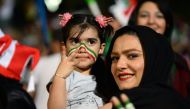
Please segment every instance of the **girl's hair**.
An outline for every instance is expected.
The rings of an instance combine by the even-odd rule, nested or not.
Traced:
[[[137,18],[139,11],[141,7],[144,3],[149,1],[155,3],[160,11],[162,12],[166,21],[166,29],[163,35],[166,37],[167,37],[168,40],[171,40],[172,31],[174,26],[173,21],[173,17],[171,9],[169,6],[169,5],[166,1],[160,0],[140,0],[136,7],[132,13],[129,20],[128,25],[136,25],[137,23]]]
[[[105,27],[100,27],[100,24],[96,21],[94,16],[87,14],[74,14],[64,27],[62,29],[63,34],[62,41],[66,42],[66,41],[68,38],[70,34],[71,29],[75,27],[79,27],[80,30],[78,36],[76,37],[80,37],[81,34],[87,29],[91,27],[96,29],[98,34],[98,36],[100,39],[101,43],[104,43],[106,37],[110,37],[113,32],[113,30],[112,26],[108,25]]]

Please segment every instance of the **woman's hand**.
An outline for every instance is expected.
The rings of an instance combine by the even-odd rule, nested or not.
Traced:
[[[111,102],[112,102],[114,107],[117,109],[135,109],[134,105],[132,104],[127,96],[128,95],[122,94],[121,94],[120,98],[121,96],[121,103],[120,101],[117,97],[113,96],[111,100]]]
[[[113,109],[111,108],[115,107],[115,109],[135,109],[134,105],[130,102],[128,97],[126,96],[128,95],[122,94],[121,95],[121,103],[117,97],[113,96],[110,103],[108,103],[98,109]]]

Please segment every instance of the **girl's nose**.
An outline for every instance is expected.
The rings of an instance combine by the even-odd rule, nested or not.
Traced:
[[[86,48],[82,46],[80,47],[79,48],[78,52],[81,53],[82,53],[86,52]]]

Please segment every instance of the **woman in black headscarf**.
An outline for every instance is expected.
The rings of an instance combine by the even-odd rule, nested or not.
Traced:
[[[180,96],[171,88],[167,84],[168,76],[174,60],[174,54],[171,47],[169,42],[163,37],[158,33],[157,33],[148,27],[142,26],[126,26],[116,31],[116,32],[113,38],[107,55],[106,62],[108,65],[108,72],[112,72],[112,74],[108,73],[107,76],[113,84],[110,85],[109,91],[105,89],[107,92],[107,97],[110,98],[114,95],[119,97],[121,93],[125,93],[129,97],[131,101],[134,105],[136,109],[190,109],[187,105],[187,102]]]
[[[139,0],[139,1],[136,7],[132,13],[129,20],[128,25],[143,25],[151,28],[157,32],[164,35],[165,39],[169,40],[171,44],[171,42],[172,32],[174,27],[174,23],[173,18],[172,11],[168,2],[164,0]],[[168,84],[172,86],[178,93],[190,101],[190,70],[188,67],[187,61],[179,53],[175,52],[174,58],[174,62],[172,66],[170,71],[170,75],[168,79]]]

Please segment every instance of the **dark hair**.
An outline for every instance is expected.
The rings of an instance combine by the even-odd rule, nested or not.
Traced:
[[[113,30],[112,26],[108,25],[105,27],[100,27],[99,23],[95,20],[95,17],[89,14],[76,14],[72,15],[72,17],[62,29],[63,35],[63,40],[65,43],[68,38],[70,33],[70,32],[72,28],[77,26],[81,29],[80,30],[78,37],[87,29],[91,27],[95,28],[97,30],[98,36],[100,39],[101,43],[105,42],[105,38],[111,36],[112,32],[113,34]]]
[[[171,9],[169,6],[168,2],[167,2],[163,0],[140,0],[137,5],[133,12],[132,13],[129,20],[128,25],[136,25],[137,21],[137,17],[140,9],[141,7],[144,3],[149,1],[155,3],[160,11],[161,11],[164,16],[164,17],[166,21],[166,29],[164,33],[164,36],[167,37],[168,40],[171,40],[172,31],[174,26],[173,21],[173,17]]]

